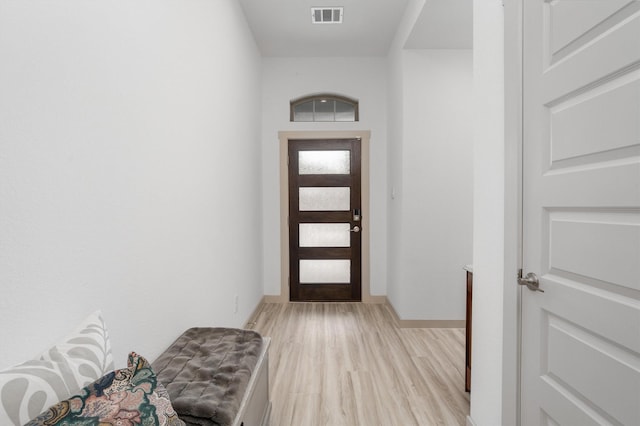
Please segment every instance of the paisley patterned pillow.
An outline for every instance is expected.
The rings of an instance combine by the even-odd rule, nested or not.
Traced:
[[[100,425],[106,424],[131,425],[185,426],[183,422],[179,419],[170,402],[168,394],[164,387],[158,382],[149,362],[138,354],[133,352],[129,355],[127,368],[114,371],[104,376],[81,390],[79,394],[54,405],[34,419],[25,426]]]

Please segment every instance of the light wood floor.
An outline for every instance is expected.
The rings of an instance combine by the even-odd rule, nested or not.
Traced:
[[[400,329],[396,327],[393,317],[385,305],[353,303],[292,303],[288,304],[262,304],[250,326],[261,334],[272,338],[270,353],[270,386],[272,405],[271,426],[394,426],[464,425],[469,411],[469,396],[464,391],[464,329]]]

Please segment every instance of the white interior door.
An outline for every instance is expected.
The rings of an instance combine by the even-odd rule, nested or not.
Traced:
[[[523,260],[524,273],[537,273],[543,293],[530,291],[523,286],[521,412],[522,425],[640,425],[640,1],[620,0],[523,0],[524,21],[524,73]]]

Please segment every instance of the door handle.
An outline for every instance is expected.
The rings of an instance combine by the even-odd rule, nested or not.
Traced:
[[[350,228],[350,232],[354,232],[356,233],[360,232],[360,227],[358,226],[354,226],[351,230]]]
[[[517,281],[519,285],[524,285],[530,290],[536,292],[543,292],[545,291],[539,288],[539,280],[537,276],[532,272],[528,273],[523,279],[522,276],[522,270],[519,270],[518,277]]]

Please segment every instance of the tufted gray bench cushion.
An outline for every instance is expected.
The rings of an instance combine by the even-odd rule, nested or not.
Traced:
[[[159,380],[167,389],[173,406],[180,418],[189,425],[210,426],[227,426],[233,423],[262,347],[263,341],[262,337],[254,331],[230,328],[191,328],[186,331],[151,364]]]

